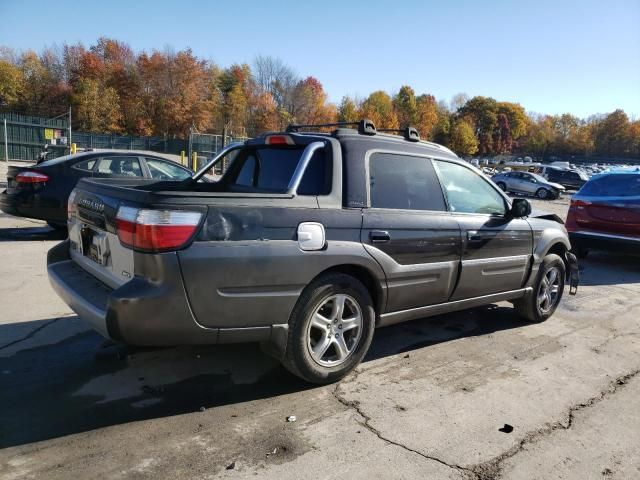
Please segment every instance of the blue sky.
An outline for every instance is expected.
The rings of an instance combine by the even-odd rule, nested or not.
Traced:
[[[447,101],[458,92],[520,102],[528,111],[547,113],[569,112],[582,116],[622,108],[629,114],[640,118],[640,0],[474,1],[457,0],[434,2],[406,0],[400,2],[378,1],[271,1],[227,0],[223,2],[143,0],[67,1],[0,0],[0,44],[20,49],[36,49],[64,42],[91,44],[101,35],[126,41],[136,50],[190,47],[197,55],[225,67],[235,62],[252,62],[257,54],[278,56],[302,75],[317,76],[334,102],[346,94],[364,96],[378,88],[391,92],[408,83],[419,93],[430,93]]]

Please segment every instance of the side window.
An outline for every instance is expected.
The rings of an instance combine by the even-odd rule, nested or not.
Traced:
[[[94,167],[96,162],[96,161],[95,157],[91,159],[79,162],[73,165],[72,168],[79,170],[86,171],[92,171]]]
[[[446,210],[444,199],[434,168],[430,160],[422,157],[383,153],[375,153],[370,156],[369,162],[370,186],[370,207],[377,208],[442,211]]]
[[[454,163],[443,161],[434,161],[436,166],[452,212],[475,213],[503,215],[507,212],[504,198],[482,177],[470,169]]]
[[[97,173],[121,177],[142,177],[142,171],[138,157],[132,156],[111,156],[100,159],[98,164]]]
[[[235,181],[235,184],[244,186],[253,187],[254,185],[254,181],[256,166],[256,157],[252,154],[246,158],[242,167]]]
[[[152,158],[145,158],[148,167],[152,178],[166,180],[183,180],[191,176],[189,172],[168,161],[160,160]]]

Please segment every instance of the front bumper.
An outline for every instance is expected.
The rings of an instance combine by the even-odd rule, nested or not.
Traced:
[[[159,346],[257,342],[269,342],[276,346],[276,351],[282,350],[286,342],[287,325],[276,325],[256,327],[212,328],[205,327],[197,323],[187,300],[176,253],[149,255],[145,253],[146,268],[155,270],[149,275],[152,280],[138,276],[116,289],[112,289],[88,273],[69,257],[69,239],[56,246],[48,252],[47,266],[50,283],[58,295],[82,318],[105,337],[131,345],[146,346]]]
[[[574,254],[570,252],[566,252],[565,255],[566,259],[566,263],[568,266],[568,270],[567,274],[569,282],[569,295],[576,295],[580,279],[579,275],[579,271],[577,258]]]

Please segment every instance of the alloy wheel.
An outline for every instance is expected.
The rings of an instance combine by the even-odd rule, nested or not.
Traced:
[[[561,271],[556,267],[551,267],[545,274],[542,280],[538,291],[537,302],[538,307],[543,314],[550,312],[556,305],[558,301],[560,293],[561,277]]]
[[[357,301],[351,296],[344,294],[335,294],[326,298],[315,311],[312,317],[307,330],[307,345],[310,354],[314,361],[323,367],[333,367],[344,363],[355,350],[361,338],[363,318],[362,311]]]

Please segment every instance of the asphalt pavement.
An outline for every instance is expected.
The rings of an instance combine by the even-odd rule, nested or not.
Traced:
[[[64,236],[39,222],[0,215],[0,479],[149,478],[388,479],[392,478],[557,479],[640,478],[640,258],[593,252],[581,265],[582,282],[577,297],[566,296],[556,314],[544,324],[528,324],[517,317],[507,302],[377,330],[371,350],[361,367],[335,386],[314,387],[299,381],[253,345],[133,349],[106,341],[77,318],[49,287],[45,265],[46,252]],[[566,211],[567,199],[542,205]]]

